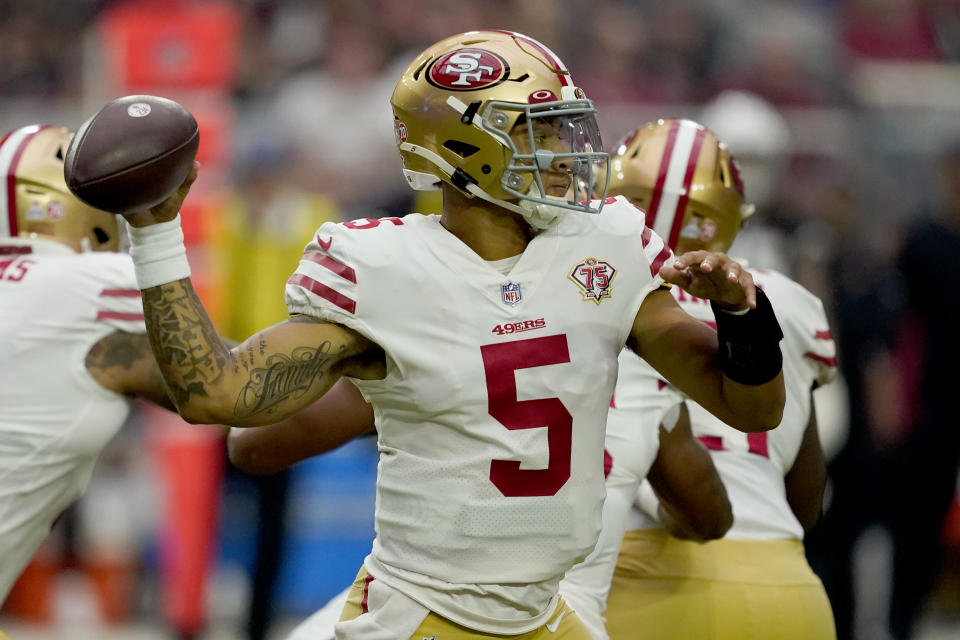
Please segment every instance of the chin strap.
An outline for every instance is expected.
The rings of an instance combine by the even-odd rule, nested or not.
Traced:
[[[537,229],[545,229],[556,224],[560,217],[569,211],[566,208],[550,204],[521,200],[520,204],[494,198],[475,183],[464,180],[459,188],[474,196],[520,215],[533,227]],[[403,142],[398,146],[402,150],[417,155],[438,167],[441,171],[450,176],[457,174],[458,169],[437,154],[421,146]],[[566,202],[563,198],[552,196],[545,197],[560,202]]]

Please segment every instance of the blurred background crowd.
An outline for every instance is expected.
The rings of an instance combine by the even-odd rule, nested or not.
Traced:
[[[530,35],[552,47],[595,103],[607,148],[639,124],[661,116],[693,117],[715,130],[742,163],[747,194],[759,211],[730,253],[790,275],[823,299],[838,343],[841,381],[818,396],[822,437],[831,468],[823,521],[807,540],[808,555],[831,597],[842,639],[960,637],[960,506],[957,501],[960,420],[953,397],[958,385],[960,290],[952,271],[960,261],[960,0],[309,0],[0,0],[0,131],[40,121],[75,128],[104,102],[121,94],[150,93],[176,98],[200,121],[202,173],[183,217],[196,282],[222,333],[237,340],[285,315],[281,289],[314,229],[324,221],[435,211],[439,201],[416,195],[403,183],[387,100],[401,71],[420,50],[445,36],[475,28],[505,28]],[[255,478],[228,468],[219,431],[186,426],[162,412],[138,411],[101,460],[86,497],[64,517],[0,614],[0,625],[16,638],[64,637],[62,629],[126,630],[126,637],[278,638],[285,625],[315,610],[352,579],[371,540],[376,447],[368,438],[274,476]]]

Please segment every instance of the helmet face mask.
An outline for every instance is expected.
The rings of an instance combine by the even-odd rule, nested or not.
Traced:
[[[566,211],[599,212],[603,201],[593,202],[585,189],[598,183],[597,174],[606,174],[608,156],[603,151],[593,105],[573,83],[563,63],[543,45],[523,35],[504,31],[461,33],[429,47],[405,70],[391,98],[395,119],[395,129],[408,183],[415,189],[434,189],[444,181],[464,192],[525,215],[529,211],[550,209],[552,219]],[[561,172],[569,189],[559,189]]]
[[[746,203],[738,166],[728,149],[711,131],[690,120],[663,119],[645,125],[628,135],[618,146],[611,159],[610,193],[624,196],[647,213],[647,225],[655,230],[677,254],[693,250],[727,251],[745,221],[753,212],[753,205]]]
[[[63,158],[73,133],[64,128],[34,125],[13,130],[0,143],[0,173],[8,179],[13,178],[14,190],[0,195],[0,239],[7,237],[51,240],[68,246],[76,251],[116,251],[120,249],[121,235],[117,215],[87,206],[68,190],[63,174]]]
[[[519,199],[524,199],[543,204],[556,204],[555,198],[562,197],[578,210],[590,211],[588,207],[592,190],[587,188],[596,183],[596,173],[606,170],[608,155],[601,151],[602,144],[592,105],[587,101],[577,101],[563,108],[548,106],[522,106],[524,113],[506,137],[501,130],[489,129],[492,135],[502,139],[512,153],[501,179],[501,186],[505,192]],[[566,187],[562,193],[554,193],[556,186],[543,180],[543,176],[553,166],[555,175],[562,176]],[[491,111],[517,107],[494,101],[489,107]],[[482,127],[487,128],[490,119],[484,117]]]

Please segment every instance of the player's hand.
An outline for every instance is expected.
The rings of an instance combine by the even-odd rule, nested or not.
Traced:
[[[737,262],[724,253],[703,251],[690,251],[675,258],[674,262],[663,265],[660,270],[660,274],[666,282],[677,285],[694,296],[714,301],[724,308],[734,311],[756,307],[756,289],[751,275]]]
[[[184,181],[178,189],[166,199],[149,210],[127,214],[124,217],[131,226],[142,227],[171,220],[175,218],[192,185],[198,176],[199,162],[194,162],[192,168]]]

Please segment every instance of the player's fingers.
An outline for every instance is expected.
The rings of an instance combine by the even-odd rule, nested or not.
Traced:
[[[742,270],[738,280],[744,292],[748,306],[752,309],[756,307],[756,287],[751,274],[745,270]]]
[[[661,268],[659,273],[666,283],[673,284],[683,287],[688,285],[693,278],[685,268],[678,268],[674,265],[666,263]]]
[[[200,163],[195,160],[186,177],[177,190],[176,194],[184,198],[192,185],[196,180],[199,174]]]
[[[741,266],[736,262],[728,258],[722,261],[720,267],[725,271],[727,280],[732,283],[741,283],[741,277],[744,272]]]
[[[707,253],[699,263],[699,269],[704,273],[712,273],[720,261],[716,254]]]
[[[674,265],[678,270],[683,270],[702,261],[707,254],[706,251],[699,250],[697,251],[691,251],[675,257]]]

